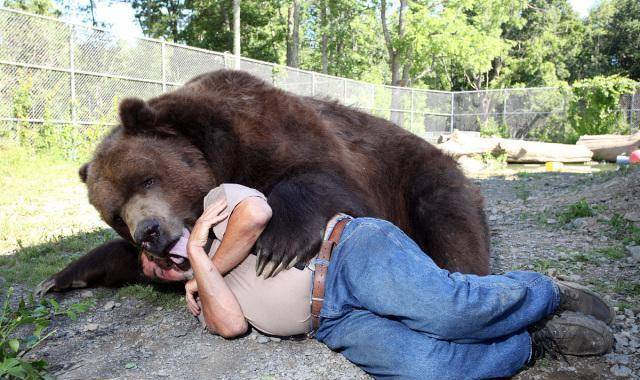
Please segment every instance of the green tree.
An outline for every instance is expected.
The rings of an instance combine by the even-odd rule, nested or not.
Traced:
[[[501,76],[496,84],[504,87],[520,86],[535,87],[556,85],[560,82],[575,79],[572,75],[576,67],[584,34],[584,26],[567,0],[530,0],[522,13],[524,24],[507,25],[503,34],[504,38],[513,43],[508,55],[504,60],[504,68]]]
[[[640,80],[640,2],[636,0],[617,0],[614,13],[610,25],[611,27],[609,35],[610,39],[610,46],[609,50],[613,66],[633,79]]]
[[[8,8],[15,9],[46,16],[58,17],[62,14],[54,2],[55,1],[49,0],[5,0],[2,4],[3,6]]]

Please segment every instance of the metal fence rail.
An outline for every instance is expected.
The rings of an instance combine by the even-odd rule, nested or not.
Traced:
[[[78,126],[99,125],[114,125],[117,121],[116,107],[118,101],[127,96],[149,98],[174,89],[196,75],[213,70],[234,67],[232,55],[146,38],[122,38],[111,31],[7,9],[0,7],[0,131],[15,129],[18,123],[54,123]],[[279,87],[300,95],[327,97],[388,119],[425,138],[432,138],[455,129],[476,131],[490,123],[508,125],[512,136],[521,138],[530,137],[532,131],[560,119],[565,111],[565,97],[555,88],[512,89],[469,92],[447,92],[377,85],[288,67],[242,57],[239,67]],[[640,96],[635,95],[623,99],[621,110],[633,128],[637,129],[640,119]]]

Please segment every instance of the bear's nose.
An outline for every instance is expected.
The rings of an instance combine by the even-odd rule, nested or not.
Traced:
[[[158,240],[159,236],[160,227],[159,223],[155,220],[151,219],[147,219],[142,221],[137,227],[134,239],[145,248],[147,248]]]

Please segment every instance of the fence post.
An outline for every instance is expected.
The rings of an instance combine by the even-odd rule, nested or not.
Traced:
[[[451,92],[451,100],[450,119],[450,133],[453,133],[454,129],[454,118],[455,114],[454,109],[454,100],[455,92]]]
[[[161,65],[162,85],[162,92],[165,93],[166,91],[166,45],[165,40],[161,41]]]
[[[347,101],[347,88],[346,83],[347,83],[346,79],[342,78],[343,92],[342,96],[343,100],[343,104],[345,105],[347,104],[346,99]]]
[[[74,52],[75,48],[74,43],[74,33],[75,29],[73,24],[70,24],[69,47],[69,57],[70,79],[71,105],[71,121],[73,126],[75,126],[77,121],[76,99],[75,72],[75,62]]]
[[[316,90],[316,76],[314,72],[312,72],[311,84],[312,96],[315,96]]]
[[[410,111],[411,109],[410,118],[410,130],[413,131],[414,115],[414,90],[412,87],[410,91],[411,96],[410,101]]]

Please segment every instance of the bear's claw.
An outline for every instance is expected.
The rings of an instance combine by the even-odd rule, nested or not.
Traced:
[[[52,289],[56,286],[56,281],[54,277],[51,277],[43,281],[38,284],[34,291],[34,296],[38,298],[41,298]]]

